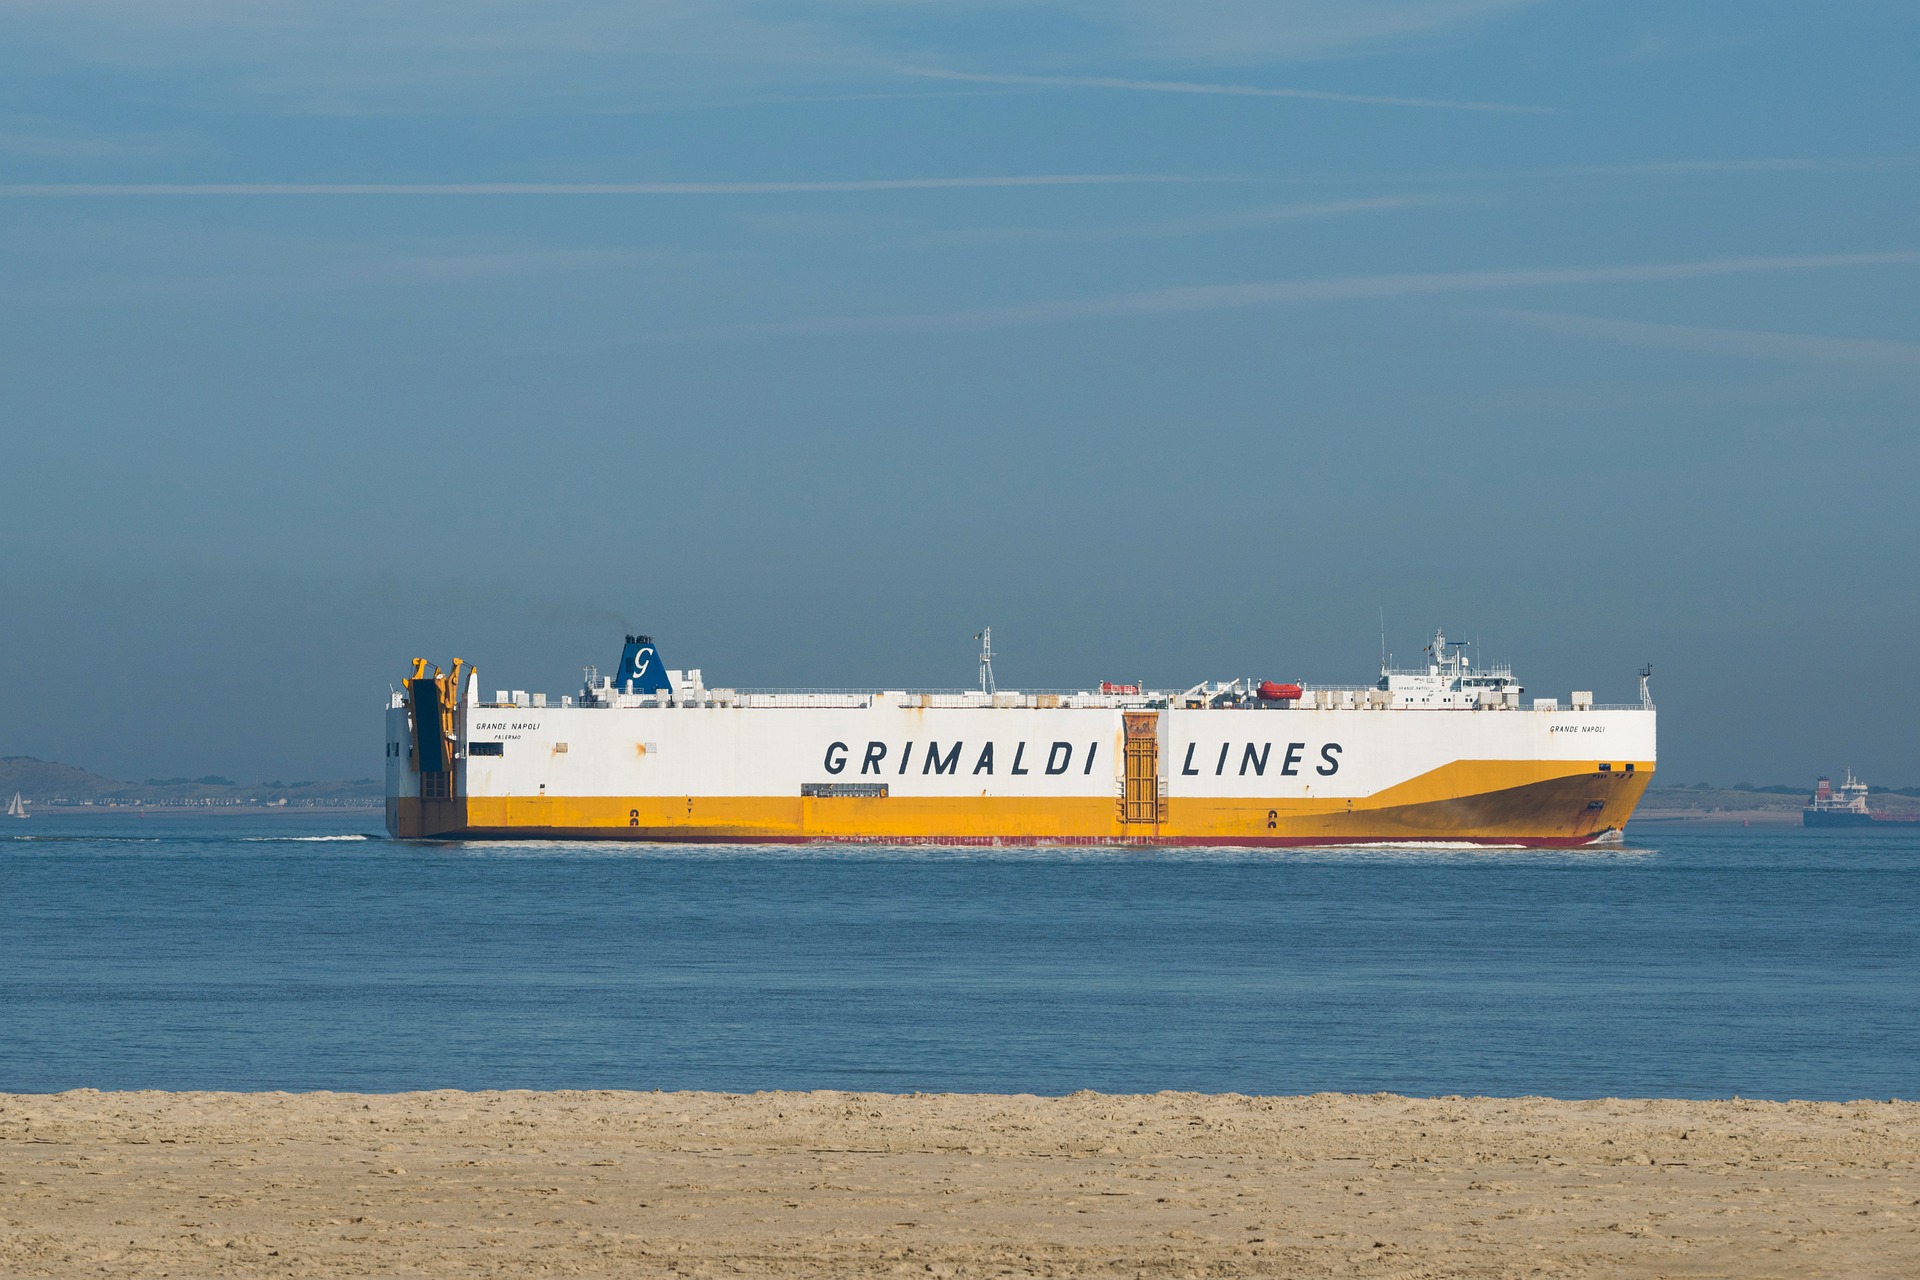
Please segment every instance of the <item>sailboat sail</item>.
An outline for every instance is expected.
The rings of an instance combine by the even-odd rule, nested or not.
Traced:
[[[20,793],[16,792],[9,803],[6,811],[8,816],[16,818],[25,818],[29,816],[23,799]]]

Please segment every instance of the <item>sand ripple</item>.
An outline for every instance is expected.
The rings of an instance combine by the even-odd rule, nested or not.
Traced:
[[[651,1093],[175,1094],[0,1095],[0,1274],[158,1276],[530,1275],[1250,1275],[1362,1277],[1739,1275],[1794,1276],[1920,1275],[1920,1104],[1440,1099],[1340,1095],[1276,1098],[1184,1094],[1032,1096]]]

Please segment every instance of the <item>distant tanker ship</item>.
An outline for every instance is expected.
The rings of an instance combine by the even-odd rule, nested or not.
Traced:
[[[1832,828],[1845,827],[1870,827],[1882,824],[1920,824],[1920,817],[1871,812],[1868,805],[1869,787],[1855,778],[1849,769],[1841,786],[1836,789],[1829,778],[1823,775],[1817,779],[1815,790],[1803,812],[1803,825],[1807,827]]]
[[[577,838],[712,842],[857,841],[958,844],[1156,844],[1242,846],[1433,841],[1568,846],[1616,838],[1648,785],[1655,763],[1655,712],[1643,671],[1638,704],[1599,707],[1588,692],[1522,704],[1523,690],[1508,667],[1477,667],[1438,632],[1420,669],[1383,669],[1374,685],[1349,687],[1238,679],[1165,692],[1112,682],[1060,694],[999,691],[992,680],[991,633],[983,633],[980,688],[966,691],[789,692],[708,687],[699,670],[665,670],[650,636],[629,636],[615,676],[588,669],[579,694],[558,699],[506,689],[483,701],[477,673],[457,658],[448,674],[420,659],[387,710],[386,826],[395,837],[463,839]]]

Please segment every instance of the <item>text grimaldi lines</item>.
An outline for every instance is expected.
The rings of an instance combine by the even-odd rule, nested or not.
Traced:
[[[972,753],[964,741],[899,744],[871,740],[858,751],[846,742],[834,741],[826,747],[822,766],[829,775],[842,775],[852,768],[859,775],[905,775],[915,771],[924,775],[956,775],[971,760],[970,774],[994,776],[1004,762],[1006,776],[1030,775],[1037,770],[1048,777],[1074,772],[1091,776],[1099,754],[1099,741],[1080,744],[1057,740],[1047,744],[1013,743],[1010,750],[989,740]],[[1306,769],[1323,778],[1337,774],[1343,749],[1339,742],[1322,743],[1314,751],[1307,742],[1221,742],[1217,750],[1189,742],[1179,769],[1180,776],[1226,775],[1231,768],[1238,776],[1266,776],[1270,767],[1278,777],[1301,776]]]

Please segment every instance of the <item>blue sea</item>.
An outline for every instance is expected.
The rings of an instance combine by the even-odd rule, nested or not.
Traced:
[[[380,835],[377,814],[216,817],[43,814],[0,828],[0,1090],[558,1088],[1205,1091],[1800,1098],[1920,1097],[1920,828],[1829,833],[1782,827],[1634,831],[1626,846],[1575,852],[1398,848],[1263,852],[664,847],[402,843]]]

